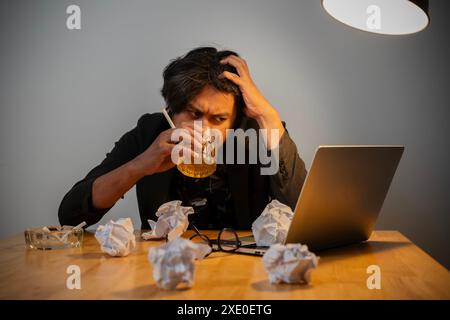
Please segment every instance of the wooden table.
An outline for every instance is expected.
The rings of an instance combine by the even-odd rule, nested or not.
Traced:
[[[162,241],[142,241],[138,235],[137,248],[127,257],[109,257],[101,252],[99,246],[91,232],[86,233],[82,248],[65,250],[39,251],[26,249],[22,234],[0,240],[0,299],[450,299],[450,272],[397,231],[375,231],[368,242],[341,248],[319,252],[320,260],[318,268],[313,272],[311,285],[270,284],[260,257],[216,252],[197,264],[194,288],[186,290],[166,291],[158,288],[152,277],[152,268],[147,259],[148,247],[161,245]],[[70,290],[66,288],[67,270],[68,265],[78,265],[81,270],[81,290]],[[368,277],[367,270],[368,265],[378,265],[381,269],[381,289],[368,289],[366,283]]]

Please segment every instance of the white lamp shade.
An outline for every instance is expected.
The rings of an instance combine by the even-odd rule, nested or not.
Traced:
[[[399,35],[415,33],[424,29],[429,23],[429,18],[427,13],[428,7],[428,1],[422,0],[323,0],[322,4],[327,13],[339,21],[352,27],[365,31],[374,33],[394,35]]]

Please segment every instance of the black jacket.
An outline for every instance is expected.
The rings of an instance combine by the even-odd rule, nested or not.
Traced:
[[[226,168],[239,229],[249,229],[253,221],[260,215],[264,208],[271,199],[276,199],[294,209],[307,172],[304,163],[299,156],[295,144],[291,139],[286,130],[280,140],[279,151],[279,169],[276,174],[269,176],[260,174],[261,164],[226,164]],[[94,209],[91,202],[92,186],[96,178],[109,172],[131,160],[146,150],[161,132],[170,128],[162,113],[144,114],[139,120],[136,127],[123,135],[103,161],[89,172],[85,178],[75,184],[64,197],[60,205],[58,214],[61,225],[76,225],[83,221],[90,225],[97,223],[110,209]],[[149,229],[148,219],[157,220],[155,214],[159,206],[169,200],[169,188],[175,167],[164,172],[146,176],[137,182],[136,187],[138,205],[143,229]],[[252,119],[244,117],[239,125],[241,129],[258,128],[257,122]]]

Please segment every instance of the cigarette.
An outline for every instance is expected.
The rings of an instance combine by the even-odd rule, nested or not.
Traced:
[[[175,126],[172,120],[166,110],[166,108],[164,108],[163,107],[162,112],[164,115],[166,119],[171,127],[171,128],[175,128]]]
[[[72,230],[77,230],[81,228],[87,224],[84,220],[83,222],[74,227]]]

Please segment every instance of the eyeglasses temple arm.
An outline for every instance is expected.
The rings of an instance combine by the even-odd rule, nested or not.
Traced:
[[[200,235],[200,231],[198,230],[194,224],[190,223],[190,225],[196,234]]]

